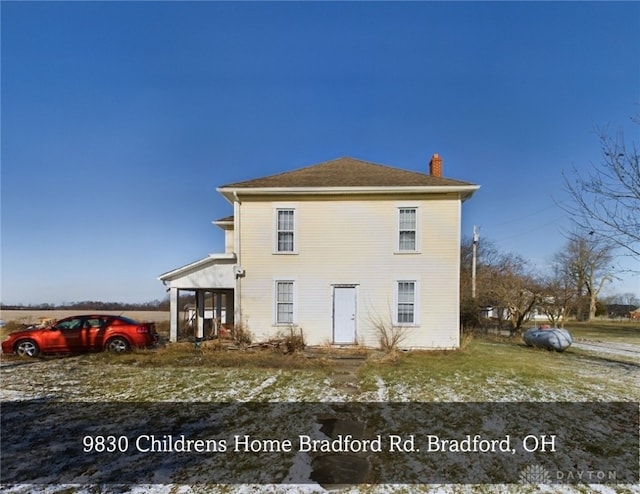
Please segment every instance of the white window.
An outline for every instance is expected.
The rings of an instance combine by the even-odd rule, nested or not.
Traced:
[[[417,283],[414,281],[396,281],[396,305],[395,322],[400,325],[411,325],[417,323]]]
[[[295,320],[294,313],[294,281],[275,281],[275,324],[293,324]]]
[[[295,253],[295,209],[276,209],[276,252],[281,253]]]
[[[398,209],[398,242],[397,246],[399,252],[417,252],[417,208],[413,207],[402,207]]]

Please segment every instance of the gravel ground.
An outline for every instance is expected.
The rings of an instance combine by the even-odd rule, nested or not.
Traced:
[[[637,359],[640,363],[640,344],[619,343],[599,341],[581,340],[579,341],[574,341],[572,347],[596,353],[603,354],[615,355]]]

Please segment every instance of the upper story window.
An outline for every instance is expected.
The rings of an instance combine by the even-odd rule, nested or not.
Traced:
[[[417,252],[417,223],[417,208],[413,207],[402,207],[398,209],[398,239],[397,250],[400,252]]]
[[[276,209],[276,252],[281,253],[291,253],[295,252],[295,209]]]

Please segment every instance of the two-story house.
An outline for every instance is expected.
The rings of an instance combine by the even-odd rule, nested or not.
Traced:
[[[217,189],[233,207],[233,215],[214,222],[225,231],[225,251],[161,275],[159,279],[169,287],[171,304],[171,338],[176,339],[178,323],[178,291],[183,290],[195,291],[202,307],[205,292],[214,293],[219,311],[223,295],[227,323],[244,323],[256,340],[266,339],[292,327],[301,328],[307,344],[323,344],[379,346],[381,336],[375,325],[381,321],[407,330],[400,346],[410,348],[457,348],[459,344],[459,294],[461,206],[480,186],[442,177],[442,159],[436,153],[430,161],[428,174],[409,171],[344,157],[288,172],[226,185]]]

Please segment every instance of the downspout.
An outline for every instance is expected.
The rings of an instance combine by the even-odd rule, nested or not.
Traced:
[[[241,260],[241,236],[240,232],[241,228],[240,209],[241,203],[236,190],[233,191],[234,201],[234,248],[236,256],[236,262],[238,267],[242,267]],[[234,295],[234,326],[241,323],[241,317],[242,313],[241,306],[241,275],[235,275],[236,285]]]
[[[457,237],[456,241],[457,249],[456,258],[454,264],[456,272],[456,282],[455,291],[456,295],[455,308],[456,319],[455,321],[458,331],[456,332],[457,338],[456,348],[460,348],[461,340],[462,327],[460,319],[460,304],[462,300],[460,290],[461,271],[460,262],[460,255],[462,234],[461,230],[462,226],[462,198],[459,192],[457,202],[457,225],[456,229]]]

